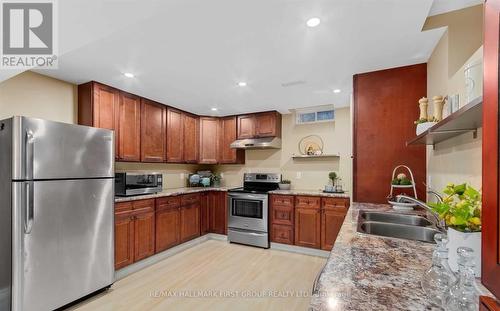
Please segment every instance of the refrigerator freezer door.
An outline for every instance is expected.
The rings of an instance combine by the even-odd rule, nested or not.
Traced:
[[[21,117],[14,117],[12,122],[13,132],[13,180],[24,180],[93,178],[114,177],[114,151],[113,132],[108,130],[31,118]]]
[[[33,186],[33,202],[31,231],[26,230],[30,216],[25,215],[29,212],[29,201],[25,195],[30,189],[26,182],[13,182],[14,203],[14,235],[13,240],[14,248],[23,251],[14,254],[14,259],[19,258],[20,264],[13,270],[13,298],[21,301],[13,301],[14,311],[53,310],[107,286],[111,285],[114,279],[113,195],[114,179],[81,179],[77,180],[51,181],[40,181],[30,182]]]

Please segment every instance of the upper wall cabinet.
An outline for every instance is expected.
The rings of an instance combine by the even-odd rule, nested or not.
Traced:
[[[119,147],[118,150],[118,157],[120,160],[137,162],[141,161],[141,102],[140,97],[135,95],[123,92],[120,92],[119,117],[118,126],[119,124],[118,133],[119,137],[118,142]]]
[[[242,115],[237,117],[237,138],[240,139],[256,138],[273,137],[281,137],[281,114],[275,111],[271,112],[258,113],[256,114]]]
[[[181,111],[169,107],[167,110],[167,148],[166,155],[167,153],[166,161],[172,163],[182,163],[184,154],[183,153],[183,135],[184,131],[183,122],[183,114]]]
[[[230,148],[230,144],[237,139],[237,116],[231,116],[229,117],[225,117],[220,119],[220,159],[219,163],[224,164],[244,164],[245,160],[245,150],[241,149],[236,149]]]
[[[166,107],[163,105],[143,98],[141,104],[141,162],[164,162],[166,157]]]
[[[199,124],[198,126],[199,121],[197,116],[185,113],[183,115],[184,120],[183,124],[184,146],[184,162],[189,163],[198,163],[198,153],[199,135],[198,137],[199,129]]]
[[[256,114],[255,121],[256,119],[255,128],[255,136],[259,138],[268,137],[281,137],[281,115],[277,112],[266,112],[262,113]]]
[[[255,115],[251,114],[249,115],[241,115],[237,117],[237,134],[238,132],[237,138],[240,139],[244,139],[253,138],[255,135],[255,125],[256,121],[255,119]]]
[[[78,123],[82,125],[108,129],[115,131],[115,149],[118,150],[118,133],[117,135],[118,126],[119,91],[111,87],[94,82],[89,82],[78,86]]]
[[[218,150],[219,142],[219,119],[212,117],[200,117],[200,133],[199,162],[197,163],[204,164],[217,164],[219,161],[219,154]]]

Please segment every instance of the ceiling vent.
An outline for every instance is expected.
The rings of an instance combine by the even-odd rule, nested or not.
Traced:
[[[306,81],[300,80],[295,80],[297,81],[292,81],[286,82],[281,84],[282,87],[288,87],[304,84],[306,83]]]

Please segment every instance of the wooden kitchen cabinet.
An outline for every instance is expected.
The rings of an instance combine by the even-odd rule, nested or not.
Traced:
[[[237,117],[238,139],[258,138],[271,137],[281,137],[281,114],[275,111],[258,113],[255,114],[241,115]]]
[[[248,115],[241,115],[237,117],[237,138],[240,139],[246,139],[255,137],[255,125],[256,121],[255,116],[254,114],[250,114]]]
[[[155,248],[156,253],[160,252],[179,244],[180,242],[180,197],[176,196],[177,197],[170,197],[158,198],[156,201],[156,216],[155,239],[156,243]]]
[[[154,209],[150,211],[142,211],[135,214],[134,219],[134,262],[148,257],[155,253],[155,214]]]
[[[237,138],[237,116],[231,116],[229,117],[224,117],[220,119],[220,164],[245,164],[245,150],[241,149],[236,149],[230,148],[231,143],[233,143]]]
[[[273,224],[271,227],[271,241],[273,242],[293,245],[294,243],[294,235],[293,228],[292,226],[284,225]]]
[[[141,200],[130,202],[115,203],[115,269],[120,269],[132,263],[150,256],[154,254],[155,244],[155,213],[154,215],[155,205],[154,200]]]
[[[160,104],[143,98],[141,101],[141,162],[164,162],[166,158],[166,107]]]
[[[260,138],[267,137],[281,137],[281,115],[275,111],[270,112],[260,113],[255,115],[255,136]]]
[[[202,192],[200,196],[200,231],[201,235],[208,233],[209,233],[210,221],[209,213],[210,197],[210,192]]]
[[[115,131],[115,150],[118,151],[118,129],[119,111],[120,93],[117,89],[92,81],[78,86],[78,124],[83,125],[107,129]],[[119,156],[117,152],[115,156]]]
[[[118,131],[118,160],[139,162],[141,158],[141,143],[140,139],[141,135],[141,104],[140,97],[124,92],[120,92],[119,114]]]
[[[180,223],[180,236],[181,242],[184,242],[200,236],[200,194],[189,194],[181,196]]]
[[[200,131],[199,132],[200,137],[199,152],[199,159],[198,163],[203,164],[217,164],[219,159],[219,119],[212,117],[200,117],[199,122]]]
[[[300,208],[295,207],[295,224],[294,228],[295,232],[295,245],[314,248],[320,248],[321,244],[321,212],[319,208]]]
[[[295,214],[294,207],[294,196],[284,195],[270,195],[270,238],[272,242],[294,245],[294,218]]]
[[[183,113],[179,110],[168,107],[167,110],[167,134],[166,161],[170,163],[182,163],[184,154],[184,146],[183,135],[184,131],[183,120]]]
[[[183,125],[183,144],[184,142],[183,158],[185,163],[198,163],[198,148],[199,142],[198,137],[199,133],[198,124],[198,117],[190,114],[184,113],[183,118],[184,118]]]
[[[209,221],[210,219],[209,231],[213,233],[226,234],[227,228],[227,211],[226,207],[227,201],[227,196],[225,192],[213,191],[215,192],[209,192]]]
[[[114,231],[115,239],[115,269],[117,270],[133,263],[134,261],[134,223],[131,211],[121,213],[115,213],[115,227]]]
[[[321,249],[329,251],[332,249],[342,225],[345,217],[345,213],[333,210],[323,209],[321,212]]]

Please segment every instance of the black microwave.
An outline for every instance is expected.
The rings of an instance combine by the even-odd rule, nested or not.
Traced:
[[[163,185],[162,179],[162,174],[156,173],[139,173],[122,172],[118,173],[115,173],[115,196],[129,196],[149,194],[153,194],[162,191]]]

